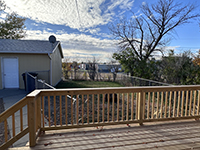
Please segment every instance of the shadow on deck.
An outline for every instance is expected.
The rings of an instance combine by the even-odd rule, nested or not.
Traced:
[[[200,149],[200,121],[189,120],[191,121],[180,121],[165,123],[147,123],[143,126],[139,126],[135,124],[131,124],[129,128],[128,125],[120,125],[101,127],[95,127],[67,130],[46,131],[45,133],[38,138],[36,146],[31,148],[29,147],[23,147],[13,148],[9,150],[32,150],[55,149],[79,150],[82,149],[143,149],[161,149],[165,150],[174,149]]]

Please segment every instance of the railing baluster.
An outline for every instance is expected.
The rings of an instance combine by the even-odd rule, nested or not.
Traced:
[[[57,122],[56,124],[56,96],[53,96],[54,106],[54,124],[56,127]]]
[[[79,95],[76,95],[76,123],[78,126],[79,122]]]
[[[71,95],[71,123],[73,126],[73,117],[74,119],[73,114],[73,106],[74,104],[73,99],[73,95]]]
[[[21,107],[20,110],[20,131],[23,131],[23,111]]]
[[[4,122],[4,128],[5,132],[3,133],[5,133],[4,138],[5,138],[5,142],[9,141],[8,140],[8,136],[7,123],[7,118]]]
[[[34,106],[35,110],[36,111],[34,111],[36,115],[35,116],[35,123],[34,121],[35,125],[35,133],[37,130],[38,121],[37,110],[37,100],[34,101],[35,107]]]
[[[114,99],[115,101],[115,94],[113,92],[112,99],[112,120],[114,123],[114,115],[115,109],[114,108],[115,104]]]
[[[104,118],[105,108],[105,94],[103,94],[103,101],[102,99],[103,103],[103,107],[102,105],[103,108],[102,115],[102,122],[104,122]]]
[[[49,123],[49,128],[51,125],[51,118],[50,109],[51,111],[50,106],[50,96],[48,96],[48,117],[49,121],[48,119]]]
[[[152,106],[151,119],[155,118],[154,117],[154,107],[155,103],[154,105],[155,101],[155,92],[153,92],[152,95]]]
[[[186,91],[182,91],[182,100],[181,104],[182,102],[181,107],[181,117],[183,117],[184,104],[185,92]]]
[[[196,102],[196,89],[194,92],[194,96],[193,109],[193,117],[195,114]]]
[[[168,91],[166,91],[165,94],[165,111],[164,118],[168,117],[167,116],[167,112],[168,102]]]
[[[13,112],[12,117],[12,125],[13,137],[15,136],[15,114]]]
[[[199,115],[199,111],[200,103],[200,90],[198,90],[198,103],[196,115]]]
[[[143,125],[144,113],[143,114],[144,111],[143,110],[144,106],[145,92],[141,91],[139,94],[139,100],[138,109],[139,107],[138,111],[139,109],[138,116],[139,124],[142,125]]]
[[[189,116],[191,116],[191,111],[192,103],[193,91],[190,91],[190,99],[189,112]]]
[[[122,93],[122,119],[124,122],[124,97],[125,97],[124,93]]]
[[[84,99],[84,95],[80,96],[82,97],[82,124],[84,124],[84,103],[85,105]]]
[[[107,120],[109,123],[110,118],[109,120],[110,107],[110,94],[111,93],[107,94]]]
[[[157,107],[156,118],[158,118],[159,114],[159,104],[160,96],[160,92],[157,92]]]
[[[169,103],[169,107],[168,118],[172,117],[171,116],[171,108],[172,110],[171,106],[172,107],[171,103],[172,99],[172,91],[170,91]]]
[[[119,121],[119,96],[120,96],[118,92],[117,97],[117,121]]]
[[[148,92],[148,96],[147,107],[147,119],[149,119],[149,115],[150,107],[150,92]]]
[[[87,122],[89,125],[89,94],[87,94]]]
[[[164,92],[161,92],[161,106],[160,110],[161,108],[160,114],[160,118],[163,118],[163,102],[164,96]]]
[[[177,112],[177,118],[179,115],[180,105],[180,101],[181,93],[182,92],[178,91],[178,99]]]
[[[137,117],[139,117],[138,113],[139,101],[139,93],[137,93],[136,96],[136,117],[137,121],[139,118]]]
[[[97,121],[99,124],[100,120],[99,116],[100,114],[100,95],[98,93],[97,96],[98,100],[97,105],[97,111],[98,109],[97,114]]]
[[[60,124],[62,127],[62,96],[61,95],[59,96],[60,102]]]
[[[42,96],[42,125],[43,129],[45,125],[44,112],[44,96]]]
[[[95,116],[94,109],[94,104],[95,106],[94,101],[94,94],[92,94],[92,122],[94,125],[94,114]]]
[[[189,91],[187,91],[186,94],[186,101],[185,112],[185,116],[187,116],[188,112],[188,103]]]
[[[66,127],[68,124],[68,98],[66,94],[65,96],[65,117]]]
[[[131,93],[131,120],[133,120],[134,114],[134,93]]]
[[[143,102],[143,111],[142,109],[143,113],[141,114],[143,114],[142,119],[145,119],[145,114],[146,104],[146,100],[145,95],[146,97],[146,92],[143,92],[143,97],[142,102],[143,100],[142,104]]]
[[[36,131],[41,128],[41,116],[42,118],[41,113],[41,97],[38,97],[36,101],[37,105],[37,123],[36,128],[37,130]]]
[[[126,117],[127,122],[129,119],[129,93],[127,93],[127,104]]]
[[[177,91],[174,91],[174,99],[173,112],[173,117],[175,117],[176,104],[176,99]]]

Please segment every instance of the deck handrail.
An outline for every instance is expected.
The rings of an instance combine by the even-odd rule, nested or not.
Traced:
[[[200,85],[193,85],[191,86],[157,86],[131,87],[109,88],[89,88],[67,89],[48,89],[36,90],[27,95],[27,96],[4,112],[0,114],[0,122],[4,122],[5,132],[5,142],[0,147],[1,150],[7,148],[27,133],[29,133],[29,146],[35,146],[37,137],[42,131],[53,130],[87,127],[121,124],[138,123],[141,125],[145,122],[164,121],[185,119],[200,118],[199,110],[200,104]],[[20,132],[16,134],[14,129],[13,132],[12,138],[8,139],[7,132],[8,132],[7,125],[7,118],[11,116],[12,118],[12,127],[15,128],[15,113],[20,110]],[[28,127],[23,129],[23,113],[22,108],[27,106],[28,120]],[[75,98],[76,103],[73,102]]]

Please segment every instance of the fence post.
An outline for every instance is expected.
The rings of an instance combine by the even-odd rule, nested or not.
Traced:
[[[28,97],[28,118],[29,134],[29,145],[30,147],[34,147],[36,144],[36,133],[35,130],[36,132],[35,120],[36,122],[35,116],[35,112],[36,114],[35,109],[35,99],[34,97],[30,97],[29,99]]]
[[[28,92],[28,78],[27,80],[28,76],[27,72],[25,72],[25,86],[26,90],[25,88],[26,92]]]
[[[143,112],[144,108],[144,93],[142,90],[139,94],[139,98],[138,111],[138,115],[139,125],[141,125],[142,127],[143,123],[143,117],[144,113],[143,115],[144,110]]]
[[[34,77],[35,81],[35,89],[38,89],[37,78],[38,77]]]

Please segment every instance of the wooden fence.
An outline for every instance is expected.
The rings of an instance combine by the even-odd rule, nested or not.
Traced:
[[[199,112],[200,98],[200,86],[153,86],[151,87],[134,87],[112,88],[70,89],[39,90],[35,90],[26,97],[0,115],[0,122],[4,122],[5,128],[5,142],[1,146],[2,149],[9,147],[13,143],[26,134],[29,133],[29,142],[30,146],[35,146],[37,137],[42,131],[64,129],[88,127],[122,124],[138,123],[141,125],[145,122],[176,120],[185,119],[200,118]],[[15,129],[10,139],[8,139],[7,119],[11,116],[13,121],[12,121],[13,130],[15,128],[15,119],[14,114],[18,111],[20,111],[20,123],[21,129],[19,133],[15,133]],[[24,129],[23,124],[22,108],[26,106],[28,109],[28,127]]]

